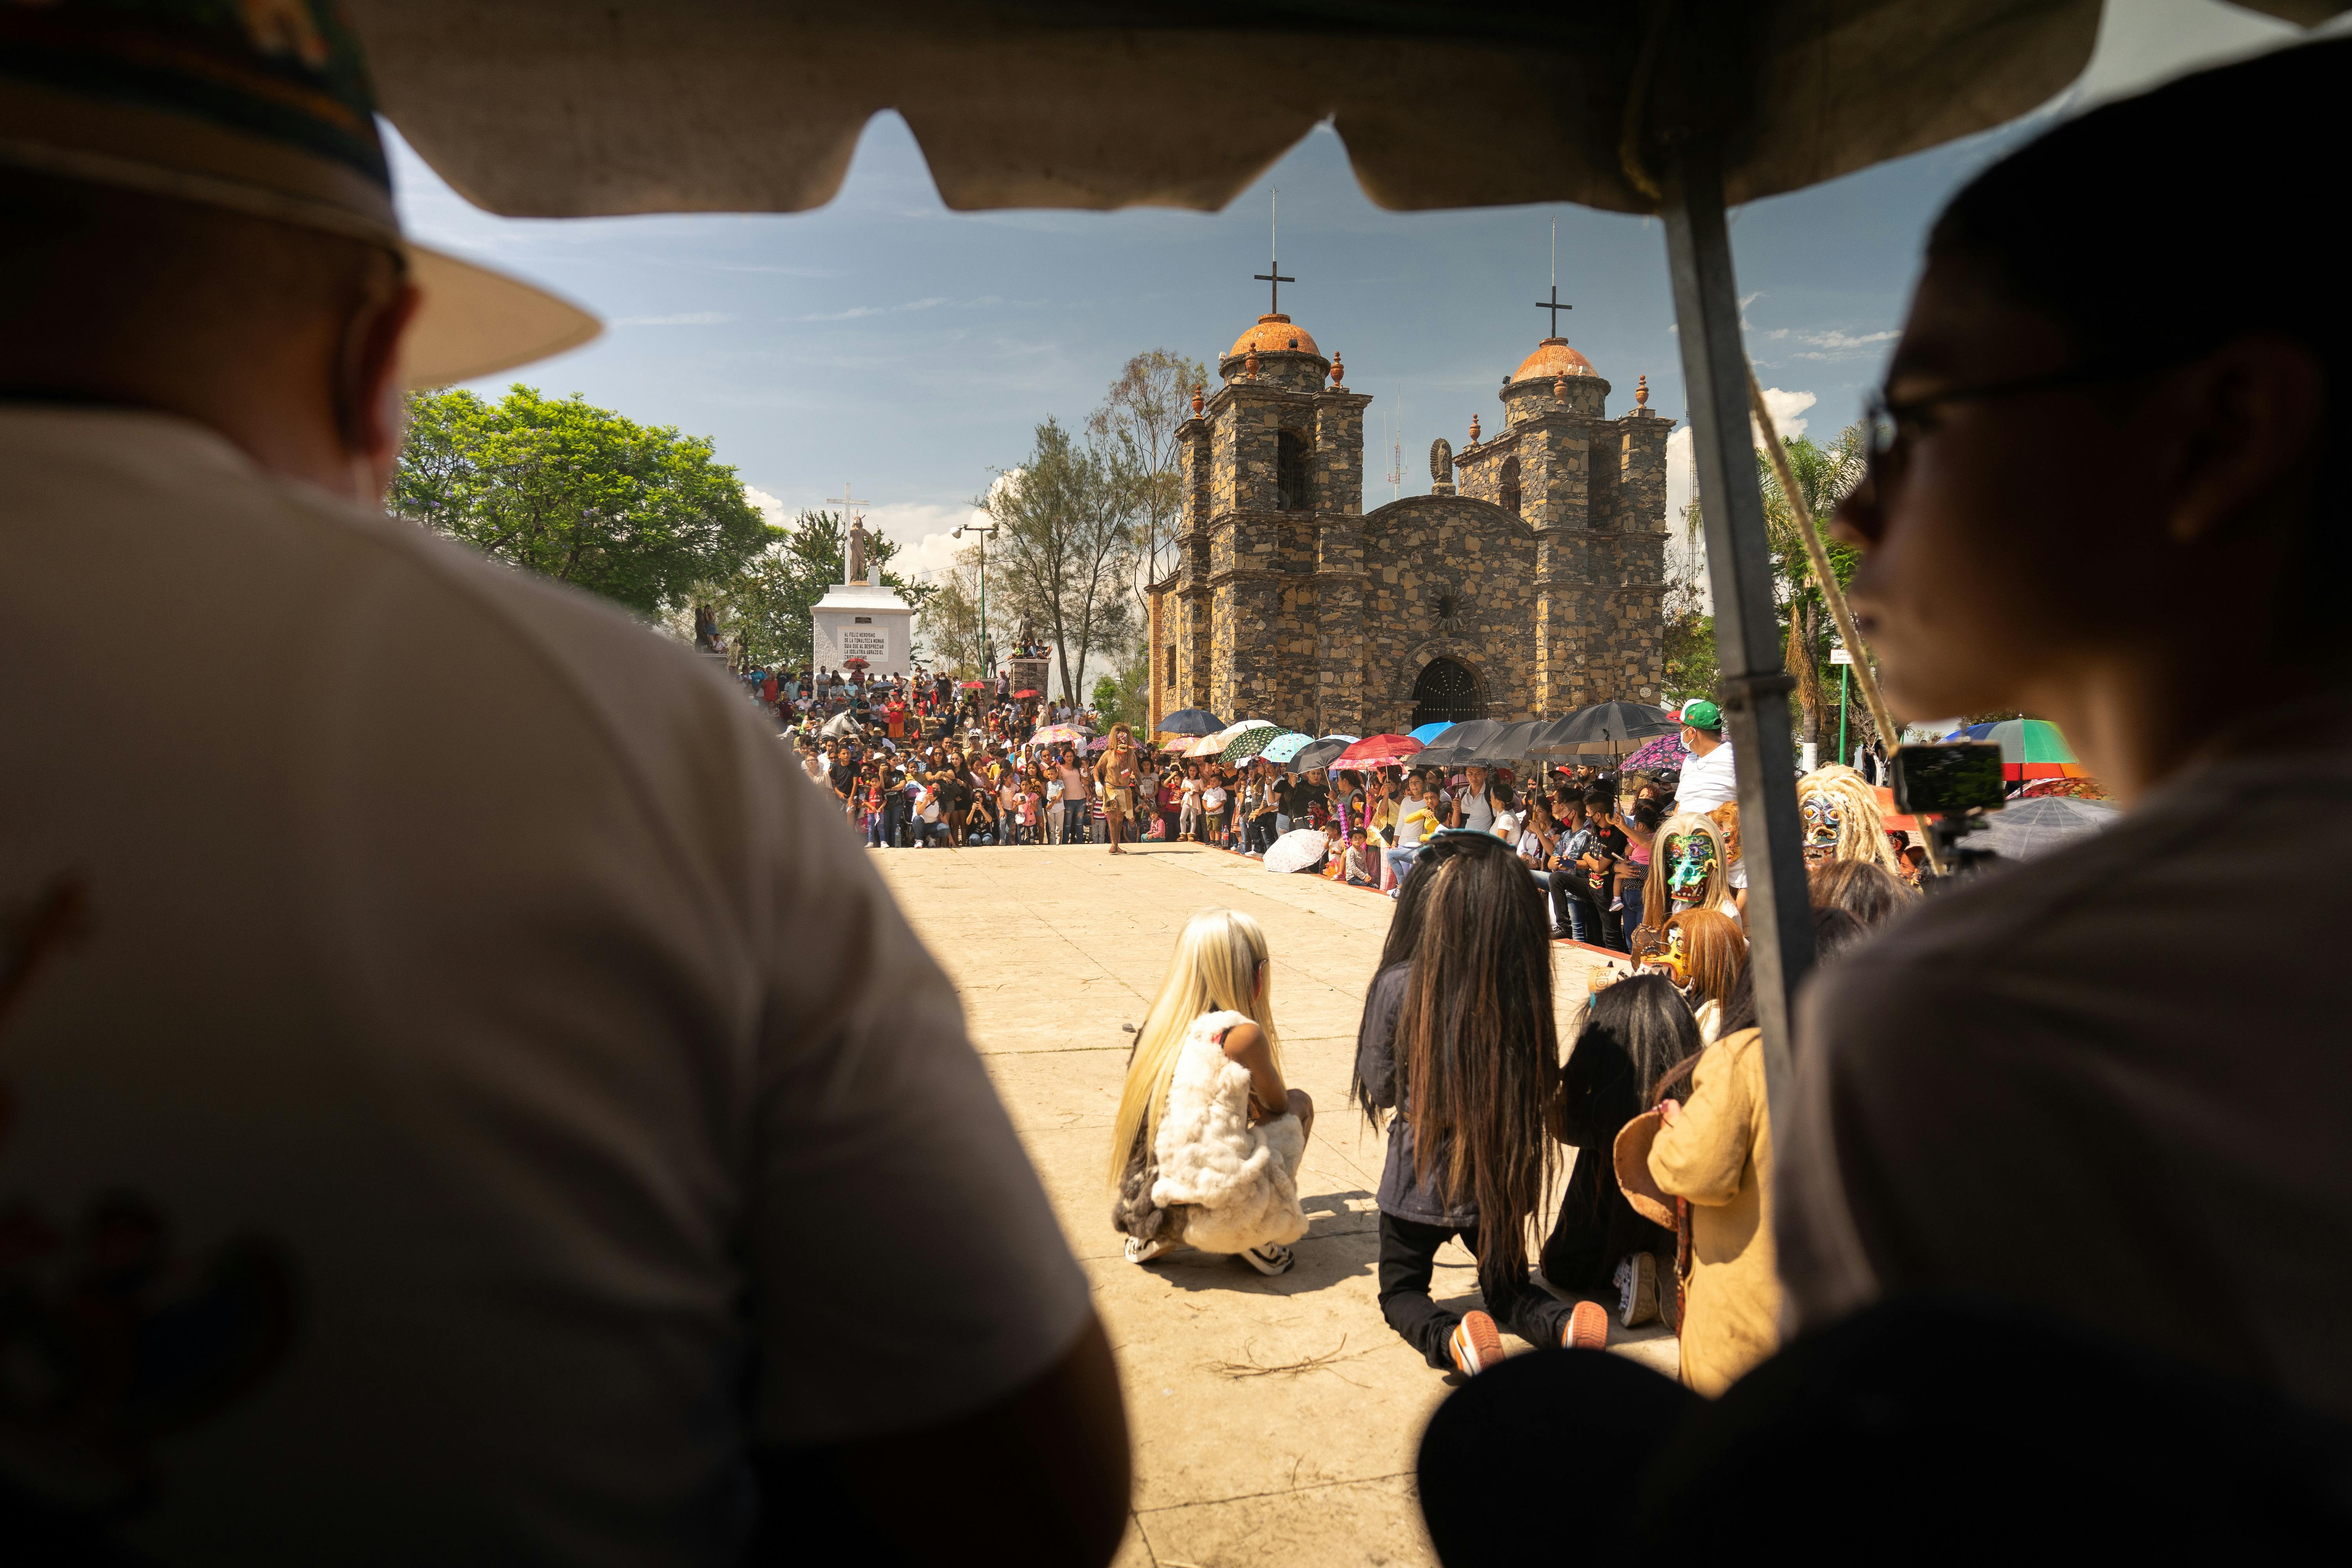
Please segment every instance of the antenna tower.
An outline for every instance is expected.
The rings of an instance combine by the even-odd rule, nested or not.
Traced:
[[[1397,407],[1381,411],[1381,423],[1388,426],[1388,500],[1394,500],[1404,492],[1404,393],[1397,393]]]

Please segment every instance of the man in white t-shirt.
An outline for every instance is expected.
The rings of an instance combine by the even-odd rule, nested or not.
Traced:
[[[1452,826],[1484,831],[1490,830],[1494,818],[1492,805],[1488,795],[1488,772],[1484,766],[1473,765],[1466,769],[1464,785],[1453,797],[1450,821]]]
[[[1682,714],[1681,742],[1692,755],[1682,770],[1674,809],[1700,815],[1738,798],[1733,748],[1723,737],[1723,721],[1717,703],[1700,699],[1685,705]]]
[[[401,443],[400,354],[420,307],[348,33],[313,38],[324,67],[228,6],[47,7],[41,28],[0,34],[1,298],[0,711],[6,810],[0,814],[0,1197],[14,1215],[5,1329],[14,1436],[0,1447],[0,1538],[60,1561],[730,1564],[754,1560],[1106,1562],[1126,1521],[1127,1450],[1113,1361],[1054,1215],[965,1033],[958,999],[815,787],[709,662],[600,601],[476,557],[376,506]],[[152,683],[154,649],[171,649],[174,699],[120,722],[121,693]],[[515,362],[424,358],[450,380]],[[514,283],[491,326],[526,316]]]

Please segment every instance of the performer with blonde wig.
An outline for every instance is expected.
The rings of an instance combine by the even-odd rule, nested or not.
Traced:
[[[1741,927],[1727,913],[1706,909],[1695,909],[1675,916],[1666,922],[1664,945],[1642,962],[1643,966],[1668,973],[1692,1007],[1704,1042],[1717,1037],[1724,1005],[1746,967],[1748,943]]]
[[[1856,770],[1840,763],[1828,763],[1802,776],[1796,784],[1804,835],[1804,855],[1809,864],[1835,859],[1855,860],[1874,864],[1899,877],[1906,870],[1885,826],[1876,792]]]
[[[1236,1254],[1263,1273],[1280,1274],[1294,1263],[1287,1245],[1307,1230],[1295,1179],[1315,1112],[1307,1095],[1285,1084],[1270,1002],[1268,945],[1261,926],[1244,912],[1213,908],[1197,912],[1181,933],[1166,976],[1137,1037],[1115,1121],[1108,1177],[1116,1192],[1112,1222],[1128,1237],[1125,1255],[1130,1262],[1148,1263],[1182,1241],[1205,1251]]]

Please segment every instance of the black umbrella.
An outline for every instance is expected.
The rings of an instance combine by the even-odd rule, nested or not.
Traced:
[[[1654,705],[1612,700],[1600,702],[1543,727],[1530,749],[1535,754],[1552,755],[1600,752],[1616,753],[1628,742],[1678,731],[1679,721]]]
[[[1157,733],[1199,736],[1213,734],[1226,728],[1226,724],[1209,710],[1202,708],[1188,708],[1168,714],[1158,726]]]
[[[1448,767],[1465,765],[1471,762],[1476,749],[1494,740],[1507,726],[1504,721],[1496,720],[1474,720],[1454,724],[1431,737],[1423,751],[1413,757],[1408,765]]]
[[[1346,736],[1334,736],[1315,741],[1298,752],[1289,764],[1292,771],[1301,773],[1328,767],[1339,757],[1357,738]]]
[[[1528,757],[1539,731],[1545,727],[1543,721],[1524,721],[1507,724],[1488,741],[1471,749],[1465,763],[1490,766],[1515,763]]]

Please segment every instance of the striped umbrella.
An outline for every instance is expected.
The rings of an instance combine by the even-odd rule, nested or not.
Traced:
[[[1245,730],[1228,742],[1220,754],[1221,760],[1227,763],[1244,761],[1258,755],[1283,732],[1271,723],[1262,723],[1259,727]]]
[[[1261,748],[1259,754],[1270,763],[1286,765],[1293,762],[1301,751],[1315,742],[1315,738],[1309,735],[1294,731],[1286,731],[1277,734]]]
[[[1946,739],[1991,742],[2000,745],[2004,776],[2011,780],[2088,777],[2090,771],[2079,763],[2055,725],[2039,720],[2012,720],[1972,725]]]

